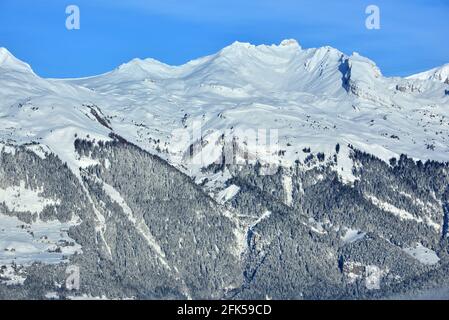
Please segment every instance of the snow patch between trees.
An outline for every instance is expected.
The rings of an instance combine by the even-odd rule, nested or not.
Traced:
[[[383,210],[391,213],[397,217],[402,220],[412,220],[418,223],[425,223],[433,228],[439,233],[441,226],[434,222],[429,218],[426,217],[425,221],[421,218],[415,216],[409,212],[403,209],[398,208],[391,204],[383,201],[379,199],[372,195],[365,195],[372,203],[378,207]]]
[[[240,190],[240,187],[239,187],[235,185],[230,185],[230,186],[223,190],[218,193],[217,197],[217,201],[222,204],[223,204],[230,200],[236,196]]]
[[[282,179],[283,188],[285,193],[285,200],[284,200],[286,205],[291,206],[293,201],[293,195],[292,178],[289,176],[283,176]]]
[[[42,187],[35,190],[26,188],[24,181],[21,181],[19,186],[8,187],[5,189],[0,189],[0,203],[4,203],[9,210],[19,212],[30,212],[34,214],[40,214],[46,206],[51,205],[56,205],[60,204],[60,200],[54,200],[45,198],[40,196],[43,191]]]
[[[425,247],[422,244],[418,243],[413,247],[403,249],[403,251],[423,264],[428,265],[433,265],[437,264],[440,260],[440,259],[436,253],[432,250]]]
[[[79,219],[74,219],[66,223],[62,223],[58,221],[38,221],[31,224],[27,224],[21,221],[16,217],[9,216],[0,213],[0,265],[9,265],[14,263],[18,265],[30,265],[35,262],[41,262],[47,264],[55,264],[66,261],[67,257],[76,253],[82,253],[81,246],[68,236],[68,232],[71,227],[80,224]]]
[[[352,243],[362,239],[365,237],[366,233],[359,230],[352,229],[348,228],[345,234],[342,238],[342,241],[345,243]]]

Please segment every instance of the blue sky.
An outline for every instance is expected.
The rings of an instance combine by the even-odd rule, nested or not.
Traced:
[[[295,38],[304,48],[328,45],[333,46],[349,54],[355,51],[372,59],[377,63],[385,75],[407,75],[435,67],[449,62],[449,0],[344,0],[196,0],[129,0],[125,1],[99,0],[0,0],[0,46],[6,47],[19,58],[31,64],[36,73],[45,77],[77,77],[98,74],[108,71],[136,57],[144,58],[151,57],[170,64],[181,64],[195,58],[213,53],[236,40],[258,44],[278,43],[284,38]],[[370,3],[380,7],[381,30],[369,30],[365,28],[365,9]],[[71,4],[79,5],[81,16],[81,30],[67,30],[65,26],[66,15],[65,8]]]

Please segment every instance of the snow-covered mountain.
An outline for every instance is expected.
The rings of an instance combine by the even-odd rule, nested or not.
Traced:
[[[49,262],[48,253],[59,244],[74,241],[73,247],[61,246],[51,262],[62,262],[61,252],[74,257],[93,274],[105,272],[105,266],[100,264],[93,269],[91,262],[101,258],[113,265],[111,275],[130,263],[140,266],[139,273],[148,270],[162,274],[163,282],[149,284],[138,277],[127,279],[142,290],[128,291],[124,281],[112,289],[102,283],[85,289],[85,294],[101,294],[105,291],[120,297],[152,292],[140,297],[224,297],[257,298],[268,289],[270,297],[294,297],[299,291],[278,292],[271,281],[258,282],[253,279],[257,272],[263,280],[272,277],[268,266],[300,274],[298,286],[326,276],[326,290],[304,289],[306,297],[326,297],[325,290],[333,297],[348,295],[346,280],[353,284],[364,277],[357,272],[372,265],[391,277],[391,283],[401,288],[387,294],[408,290],[399,279],[423,274],[438,265],[442,273],[447,251],[445,241],[448,231],[447,183],[449,171],[443,162],[449,161],[449,100],[448,65],[405,78],[384,76],[374,62],[356,53],[348,55],[330,47],[304,49],[294,40],[284,40],[278,45],[254,45],[236,42],[215,54],[177,66],[170,66],[153,59],[135,59],[106,74],[80,79],[44,79],[35,74],[29,65],[17,59],[4,48],[0,50],[0,219],[7,227],[0,239],[8,253],[0,254],[10,284],[20,282],[22,269],[11,266],[11,259],[20,258],[27,269],[32,262]],[[265,253],[282,250],[282,240],[294,253],[303,250],[299,242],[317,255],[285,260],[295,265],[284,265],[278,260],[265,259]],[[44,244],[30,246],[22,243],[32,233],[40,234],[46,228],[51,235]],[[204,254],[190,265],[181,259],[192,246]],[[136,238],[144,242],[136,251],[149,258],[144,261],[130,254],[130,245]],[[210,264],[216,258],[222,275],[210,274],[198,265]],[[26,221],[30,232],[17,234],[14,230],[19,221]],[[208,274],[208,284],[201,286],[194,274]],[[370,257],[361,252],[363,244],[376,253]],[[381,257],[379,251],[398,256],[397,261]],[[286,230],[293,238],[283,238],[275,230]],[[171,288],[167,294],[159,293],[158,285]],[[260,166],[273,169],[261,175]],[[316,266],[317,274],[308,274],[311,266]],[[116,238],[121,231],[128,242]],[[178,235],[181,229],[193,238]],[[68,228],[74,229],[70,234],[61,231]],[[188,219],[187,228],[181,219]],[[12,232],[16,240],[9,241]]]
[[[422,74],[405,79],[384,77],[373,62],[355,53],[349,56],[333,48],[302,49],[295,40],[285,40],[280,45],[260,46],[237,42],[213,55],[195,60],[181,66],[169,66],[152,59],[135,59],[106,74],[89,78],[70,80],[41,79],[33,73],[29,66],[16,59],[2,48],[1,68],[2,122],[0,136],[3,141],[29,142],[50,139],[63,128],[72,127],[76,131],[104,135],[111,130],[100,125],[84,105],[96,105],[110,122],[110,126],[114,131],[147,150],[154,152],[156,148],[168,151],[165,157],[178,165],[191,142],[186,145],[172,137],[180,129],[193,130],[192,126],[200,124],[202,129],[202,139],[214,144],[220,135],[216,132],[228,129],[279,130],[279,148],[285,151],[280,161],[289,164],[306,156],[298,150],[309,147],[316,152],[329,153],[337,143],[352,145],[387,160],[403,153],[418,159],[448,160],[448,105],[447,84],[422,80],[427,77]],[[202,161],[206,166],[218,158],[220,150],[208,150],[209,158]],[[448,68],[428,72],[427,78],[441,77]]]

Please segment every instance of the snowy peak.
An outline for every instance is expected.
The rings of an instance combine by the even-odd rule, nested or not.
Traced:
[[[255,45],[248,43],[237,41],[219,51],[215,56],[215,58],[219,58],[228,59],[235,63],[248,63],[255,59],[262,67],[265,64],[270,65],[291,59],[300,52],[301,48],[295,40],[284,40],[278,45]]]
[[[242,88],[253,89],[257,91],[266,93],[279,92],[300,92],[325,91],[331,94],[342,91],[341,82],[342,75],[339,68],[344,54],[335,48],[329,47],[315,48],[303,50],[296,40],[284,40],[278,45],[253,45],[249,43],[235,42],[207,59],[202,61],[201,66],[192,72],[195,78],[195,83],[200,82],[205,85],[209,84]]]
[[[410,79],[425,80],[429,80],[438,81],[444,83],[449,84],[449,63],[439,67],[408,77]]]
[[[5,69],[7,69],[19,71],[23,71],[32,72],[32,70],[30,66],[26,63],[18,59],[5,48],[1,47],[0,50],[0,68]]]
[[[329,95],[345,93],[342,87],[342,77],[340,66],[346,55],[334,48],[328,46],[303,50],[296,40],[292,39],[282,40],[279,44],[263,45],[254,45],[249,43],[237,41],[214,54],[194,60],[179,66],[171,66],[153,59],[134,59],[109,73],[81,81],[75,82],[93,89],[110,88],[114,85],[119,86],[122,90],[125,85],[131,90],[144,85],[146,89],[150,83],[153,88],[161,86],[179,89],[183,88],[192,94],[200,92],[222,95],[230,94],[235,97],[250,96],[256,94],[265,94],[275,92],[324,92]]]
[[[256,46],[250,43],[246,42],[234,41],[231,45],[227,46],[220,51],[223,52],[230,52],[234,51],[243,50],[247,49],[256,48]]]
[[[367,102],[386,105],[392,105],[387,93],[390,79],[384,78],[380,70],[373,61],[354,52],[350,57],[344,58],[342,59],[342,63],[340,69],[343,75],[343,86],[347,92]]]
[[[362,83],[366,85],[371,85],[375,84],[376,80],[382,77],[382,73],[375,63],[369,59],[358,54],[355,51],[352,55],[343,62],[341,69],[346,79],[347,83],[346,85],[357,85],[358,83]]]
[[[245,50],[256,51],[265,51],[269,48],[275,52],[280,50],[291,49],[299,51],[302,49],[298,42],[294,39],[286,39],[281,41],[279,45],[274,44],[270,45],[264,45],[266,44],[258,45],[254,45],[250,43],[244,42],[236,41],[230,45],[221,50],[221,52],[245,51]]]
[[[160,86],[175,88],[184,88],[191,93],[206,92],[221,95],[230,93],[234,96],[250,96],[256,93],[265,94],[275,92],[310,92],[316,89],[320,91],[328,91],[330,95],[338,91],[344,91],[341,86],[341,75],[339,67],[344,54],[336,49],[329,47],[303,50],[297,41],[292,39],[286,39],[279,44],[265,45],[256,45],[237,41],[214,54],[194,60],[179,66],[171,66],[152,59],[134,59],[109,73],[81,81],[76,83],[95,89],[105,88],[114,85],[127,86],[133,90],[138,86],[143,85],[147,88],[150,83],[153,88]]]
[[[363,75],[367,76],[371,78],[378,78],[382,77],[382,74],[375,62],[367,58],[362,56],[358,53],[354,52],[350,58],[349,56],[349,63],[351,68],[356,70],[359,76],[362,77]]]
[[[13,57],[12,55],[6,48],[2,47],[0,49],[0,65],[1,65],[7,61],[5,60],[9,60]]]
[[[159,73],[163,74],[171,71],[174,67],[170,66],[152,58],[148,58],[143,60],[138,58],[136,58],[127,63],[120,65],[117,70],[124,72],[130,72],[132,73],[137,72],[137,73],[141,72],[158,74]]]
[[[325,69],[332,69],[332,71],[338,71],[340,64],[345,56],[343,53],[336,49],[328,46],[323,47],[311,49],[306,50],[304,55],[298,58],[298,62],[303,62],[299,60],[304,60],[303,64],[308,72],[318,72],[322,75]]]
[[[297,41],[298,40],[292,39],[286,39],[282,41],[281,40],[280,46],[283,47],[295,47],[299,49],[301,49],[301,47]]]
[[[236,41],[230,45],[224,48],[217,53],[209,56],[193,60],[183,65],[177,66],[172,66],[151,58],[143,59],[137,58],[123,64],[112,72],[126,74],[139,78],[149,76],[160,78],[166,76],[170,77],[178,75],[180,77],[196,71],[205,67],[209,67],[214,64],[219,64],[225,61],[234,64],[246,63],[254,59],[259,60],[259,63],[271,63],[282,58],[289,58],[302,49],[295,39],[284,40],[278,45],[259,45],[257,46],[249,43]]]

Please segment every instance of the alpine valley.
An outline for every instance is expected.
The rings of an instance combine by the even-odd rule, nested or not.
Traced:
[[[374,62],[354,52],[351,56],[331,47],[304,49],[294,40],[284,40],[278,45],[255,45],[237,42],[212,55],[178,66],[170,66],[152,59],[133,60],[106,74],[80,79],[44,79],[35,74],[30,66],[14,57],[6,48],[0,48],[0,299],[338,299],[449,298],[449,65],[405,78],[383,76]],[[79,288],[68,285],[73,276],[79,275]],[[256,139],[248,139],[244,132],[257,132]]]

